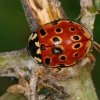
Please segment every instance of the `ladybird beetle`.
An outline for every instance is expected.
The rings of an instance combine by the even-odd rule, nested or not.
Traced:
[[[67,21],[69,20],[61,19],[63,20],[59,20],[49,23],[48,23],[40,27],[37,32],[32,33],[30,37],[29,37],[27,49],[28,49],[29,55],[31,55],[34,60],[35,61],[39,64],[42,64],[46,66],[53,67],[68,67],[75,64],[81,60],[86,56],[89,51],[91,47],[92,41],[90,33],[88,32],[86,28],[85,28],[81,25],[75,22]]]

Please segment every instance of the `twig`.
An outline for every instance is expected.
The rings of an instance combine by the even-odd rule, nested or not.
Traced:
[[[55,20],[60,19],[66,18],[66,16],[61,6],[61,3],[57,0],[37,0],[39,1],[35,0],[21,0],[22,5],[24,9],[25,13],[27,19],[32,32],[34,31],[38,31],[36,30],[40,27],[39,26],[50,22]]]
[[[26,72],[25,75],[26,76],[28,76],[30,74],[29,71],[29,69],[30,71],[32,67],[36,65],[33,60],[29,57],[26,49],[23,49],[18,51],[14,51],[8,52],[0,53],[0,76],[5,77],[3,76],[7,76],[12,77],[12,76],[17,77],[17,71],[20,69],[24,70]]]
[[[80,0],[81,9],[82,19],[81,17],[81,22],[88,30],[93,37],[94,21],[95,23],[96,10],[93,11],[94,7],[93,2],[93,0]],[[94,12],[91,12],[92,11]]]

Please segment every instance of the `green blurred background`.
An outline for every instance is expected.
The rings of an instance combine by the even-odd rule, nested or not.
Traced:
[[[18,50],[26,47],[27,41],[28,38],[31,33],[31,31],[30,30],[24,14],[24,12],[21,5],[20,0],[0,0],[0,52],[12,51],[13,50]],[[60,0],[69,20],[75,21],[75,18],[77,18],[80,12],[80,7],[79,0]],[[100,55],[97,51],[93,50],[93,54],[95,55],[96,59],[96,63],[93,71],[92,74],[93,81],[96,88],[97,93],[99,98],[100,98],[100,67],[99,69],[100,63]],[[17,79],[13,78],[0,78],[0,95],[1,95],[6,91],[7,87],[11,85],[11,84],[15,84],[17,81]],[[100,43],[100,15],[97,15],[96,18],[94,30],[94,40]]]

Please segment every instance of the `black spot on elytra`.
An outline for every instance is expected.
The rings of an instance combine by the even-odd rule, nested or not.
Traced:
[[[75,43],[74,48],[79,48],[80,46],[79,42],[78,44],[76,44]]]
[[[42,51],[46,49],[45,46],[45,44],[42,44],[41,43],[40,48]]]
[[[48,66],[50,63],[50,58],[45,58],[45,62]]]
[[[44,29],[40,29],[40,33],[43,37],[44,35],[45,37],[46,33]]]
[[[75,53],[74,56],[76,57],[80,54],[77,53]]]
[[[85,33],[83,29],[80,30]]]
[[[38,48],[35,44],[35,42],[38,42],[38,37],[34,38],[36,39],[30,40],[28,42],[27,49],[29,53],[29,55],[33,57],[33,58],[36,57],[41,59],[41,55],[40,54],[36,54],[36,53],[39,48],[39,46]],[[37,33],[33,33],[32,37],[33,36],[35,35],[33,34],[37,34]],[[40,62],[36,61],[40,64],[43,62]]]
[[[56,32],[58,33],[61,32],[61,28],[56,28]]]
[[[74,32],[76,30],[74,29],[76,28],[72,27],[69,29]]]
[[[52,53],[55,54],[60,54],[64,51],[62,49],[57,47],[53,47],[52,49]]]
[[[59,38],[55,37],[54,37],[51,39],[55,42],[59,42],[60,41]]]
[[[61,55],[60,60],[65,60],[66,58],[66,56],[62,56]]]
[[[79,40],[79,36],[75,35],[77,36],[73,36],[74,41],[75,40]]]

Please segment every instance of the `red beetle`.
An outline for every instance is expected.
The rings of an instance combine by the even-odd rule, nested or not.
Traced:
[[[72,22],[68,20],[59,20],[49,23],[46,24],[40,27],[37,32],[32,33],[30,37],[29,36],[28,45],[28,51],[30,55],[31,55],[34,60],[40,64],[42,64],[51,67],[68,67],[75,64],[84,58],[88,53],[91,47],[92,41],[92,37],[90,33],[88,32],[86,28],[85,28],[81,25],[75,22]]]

